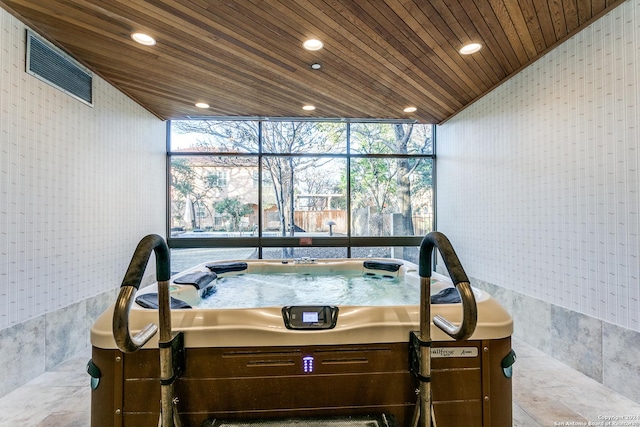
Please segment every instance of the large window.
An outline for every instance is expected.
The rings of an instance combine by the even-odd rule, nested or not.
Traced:
[[[414,261],[421,238],[433,228],[433,180],[434,142],[432,126],[398,122],[292,121],[271,120],[194,120],[169,122],[169,191],[170,245],[173,257],[205,257],[215,253],[228,259],[238,256],[246,258],[274,258],[395,257]],[[220,249],[243,248],[236,256]]]

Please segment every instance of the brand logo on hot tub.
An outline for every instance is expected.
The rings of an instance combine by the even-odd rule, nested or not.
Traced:
[[[470,357],[474,357],[478,356],[478,347],[440,347],[436,348],[431,348],[431,358],[447,358]]]
[[[302,358],[303,366],[303,372],[306,373],[312,373],[314,369],[314,357],[312,356],[305,356]]]

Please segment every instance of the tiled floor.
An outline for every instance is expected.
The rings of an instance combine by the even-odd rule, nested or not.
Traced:
[[[610,426],[621,425],[640,427],[640,404],[622,396],[584,375],[551,358],[533,347],[515,339],[512,344],[518,356],[514,369],[513,385],[514,415],[513,425],[530,427],[547,426],[596,425]],[[608,425],[606,417],[620,417]],[[622,417],[636,418],[625,423]]]
[[[513,426],[534,427],[581,425],[607,425],[603,417],[640,417],[640,404],[627,399],[547,356],[527,344],[514,339],[513,346],[519,356],[514,368],[513,390],[514,402],[514,415]],[[85,370],[88,355],[75,358],[42,375],[4,397],[0,399],[0,427],[84,427],[90,425],[90,397],[89,378]],[[623,424],[621,419],[608,425],[640,426],[640,419]]]

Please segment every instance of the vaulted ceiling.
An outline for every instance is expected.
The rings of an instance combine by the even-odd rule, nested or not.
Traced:
[[[161,119],[213,116],[367,118],[414,119],[422,123],[440,123],[456,114],[487,92],[618,4],[621,0],[218,0],[0,0],[0,5],[79,60]],[[132,32],[145,32],[158,40],[155,46],[141,46],[129,38]],[[483,44],[480,52],[463,57],[457,50],[470,40]],[[304,50],[301,43],[310,37],[321,40],[325,47],[317,52]],[[202,110],[193,105],[204,101],[211,107]],[[307,103],[317,108],[310,112],[300,109]],[[414,113],[402,112],[408,105],[418,108]],[[310,67],[315,63],[322,65],[318,71]]]

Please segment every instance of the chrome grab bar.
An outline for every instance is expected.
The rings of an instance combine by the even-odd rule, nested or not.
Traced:
[[[129,325],[129,313],[134,300],[135,294],[139,287],[152,251],[156,254],[156,273],[159,291],[167,287],[170,276],[169,250],[164,240],[159,235],[148,235],[140,241],[132,257],[121,286],[119,295],[114,308],[113,327],[114,338],[119,349],[125,353],[131,353],[136,351],[152,338],[158,330],[158,325],[151,323],[147,325],[139,332],[135,336],[131,336]]]
[[[463,315],[461,324],[457,327],[451,322],[440,315],[433,317],[433,323],[448,335],[457,340],[465,340],[472,336],[477,324],[477,308],[475,298],[468,278],[451,244],[445,235],[439,232],[430,232],[423,240],[421,244],[420,251],[419,274],[421,278],[427,278],[430,280],[432,269],[432,255],[434,246],[438,249],[446,266],[450,277],[461,296]]]

